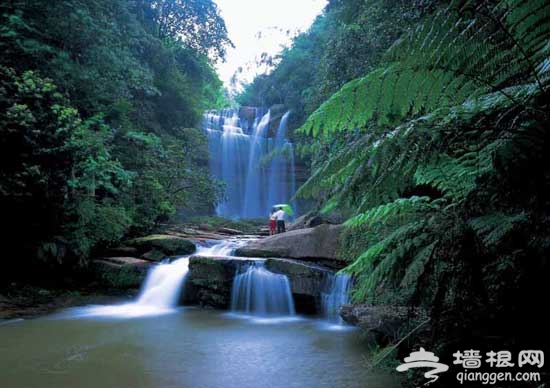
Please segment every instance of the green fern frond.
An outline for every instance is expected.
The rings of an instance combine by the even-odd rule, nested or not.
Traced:
[[[399,284],[401,280],[400,274],[404,273],[408,265],[409,261],[415,263],[409,259],[420,255],[422,250],[427,246],[433,243],[431,234],[423,232],[427,225],[425,219],[419,218],[398,227],[392,231],[385,237],[365,251],[354,263],[344,269],[344,272],[349,273],[358,277],[358,287],[355,289],[353,297],[356,301],[364,300],[368,297],[374,295],[378,286],[383,283]]]
[[[415,212],[423,211],[427,209],[432,209],[429,197],[422,197],[415,196],[408,198],[400,198],[390,203],[387,203],[371,209],[367,212],[356,215],[345,222],[344,226],[354,227],[358,227],[368,223],[384,222],[389,218],[405,214],[409,214]]]
[[[480,12],[479,19],[463,20],[452,6],[441,11],[411,34],[392,47],[387,57],[392,63],[385,68],[376,70],[345,85],[310,116],[300,131],[317,136],[353,128],[364,128],[369,121],[374,120],[381,126],[392,125],[408,115],[459,105],[469,100],[474,101],[481,96],[491,93],[502,93],[507,98],[513,98],[503,90],[514,80],[535,81],[540,89],[547,81],[547,77],[541,78],[550,68],[547,39],[550,32],[550,6],[543,0],[531,2],[506,1],[500,2],[492,11],[472,2],[465,3]],[[344,104],[352,105],[353,109],[342,109]]]
[[[401,281],[400,287],[408,287],[415,283],[422,274],[425,268],[433,253],[438,241],[435,241],[430,244],[424,247],[418,251],[407,268],[406,272]]]
[[[490,214],[478,217],[471,220],[469,224],[487,247],[493,247],[500,243],[504,237],[519,225],[528,221],[528,216],[523,213],[512,215],[508,215],[500,212],[496,212]]]

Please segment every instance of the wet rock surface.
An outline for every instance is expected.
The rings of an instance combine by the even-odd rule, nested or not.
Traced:
[[[345,305],[340,308],[340,314],[344,321],[352,325],[357,326],[364,330],[371,335],[375,342],[382,345],[386,345],[394,342],[404,335],[404,332],[412,330],[415,326],[427,320],[428,316],[427,312],[421,309],[404,306],[375,306],[367,304],[359,304],[355,305]],[[423,331],[429,329],[426,324],[422,329]]]
[[[240,273],[245,271],[247,267],[254,264],[255,260],[239,257],[226,256],[218,257],[194,256],[190,258],[189,273],[183,293],[184,297],[182,301],[183,304],[198,304],[202,306],[207,306],[226,309],[230,307],[231,301],[231,293],[235,276]],[[285,275],[289,278],[291,288],[297,312],[314,314],[319,311],[319,301],[321,293],[324,289],[326,277],[332,273],[329,269],[309,263],[305,263],[288,259],[270,258],[265,260],[265,268],[272,272]]]
[[[202,306],[208,306],[216,308],[226,309],[230,307],[231,301],[231,292],[234,278],[237,272],[240,267],[253,264],[253,260],[243,259],[235,257],[225,256],[214,257],[196,256],[191,256],[189,263],[189,272],[185,287],[182,293],[183,299],[180,301],[184,304],[198,304]]]
[[[144,280],[151,265],[152,264],[148,261],[132,257],[106,257],[99,259],[93,260],[90,265],[92,273],[98,282],[110,287],[123,288],[138,288]]]
[[[237,249],[235,253],[237,256],[250,257],[278,257],[295,259],[309,261],[313,261],[334,268],[342,268],[346,264],[339,258],[337,250],[340,236],[343,229],[343,225],[334,225],[324,224],[313,228],[300,229],[267,237],[250,243],[243,247]]]
[[[195,244],[187,239],[178,236],[165,234],[156,234],[130,240],[125,242],[124,246],[136,249],[140,256],[147,260],[156,261],[162,260],[164,256],[168,256],[187,255],[193,253],[196,249]]]

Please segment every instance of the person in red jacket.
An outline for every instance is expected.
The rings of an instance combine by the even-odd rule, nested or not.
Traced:
[[[276,234],[276,230],[277,224],[276,217],[274,217],[274,212],[272,212],[269,219],[269,225],[270,235],[272,235]]]

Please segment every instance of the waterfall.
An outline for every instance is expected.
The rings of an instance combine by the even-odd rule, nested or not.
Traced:
[[[160,263],[150,268],[137,298],[134,302],[116,305],[92,306],[70,309],[70,317],[117,317],[128,318],[169,313],[175,311],[182,292],[189,269],[189,255],[175,260],[169,263]],[[198,247],[194,255],[207,255],[217,253],[221,255],[232,252],[238,242],[231,242],[221,241],[209,247]]]
[[[273,204],[286,203],[289,199],[289,192],[292,196],[295,192],[294,155],[292,144],[288,140],[286,136],[287,128],[287,124],[290,112],[286,112],[281,119],[274,141],[271,148],[277,153],[271,159],[269,168],[268,195],[268,203]]]
[[[326,319],[330,322],[340,324],[345,323],[339,314],[339,307],[350,302],[349,294],[351,283],[351,276],[344,274],[338,274],[336,275],[331,275],[328,279],[327,292],[323,292],[321,295],[322,308]]]
[[[240,237],[226,240],[212,241],[206,245],[200,246],[197,248],[197,252],[194,253],[194,256],[205,256],[209,257],[216,256],[231,256],[236,249],[255,239],[247,239]]]
[[[295,315],[295,310],[290,287],[290,283],[287,276],[273,273],[265,269],[263,262],[256,262],[243,273],[236,276],[233,283],[231,310],[235,312],[243,312],[247,314],[258,315],[262,316],[269,315]]]
[[[218,204],[216,210],[217,214],[231,218],[237,218],[242,216],[243,205],[242,200],[245,194],[244,189],[246,176],[248,168],[248,157],[250,146],[249,137],[239,125],[239,119],[235,110],[224,110],[216,113],[206,113],[204,117],[204,127],[207,133],[210,157],[210,170],[212,175],[225,183],[225,200]]]
[[[159,264],[152,268],[149,272],[136,302],[137,305],[154,306],[161,308],[171,308],[176,306],[179,298],[181,289],[184,283],[188,270],[189,258],[185,257],[166,264]]]
[[[270,112],[268,111],[262,118],[259,123],[254,129],[253,134],[250,140],[250,149],[244,200],[244,205],[242,214],[243,218],[266,217],[268,214],[268,209],[266,209],[262,196],[264,194],[265,180],[265,170],[261,164],[263,156],[267,154],[267,138],[266,134],[270,121]]]
[[[216,213],[221,216],[231,218],[254,218],[267,217],[273,205],[279,203],[288,203],[296,190],[293,144],[287,139],[287,124],[290,112],[283,115],[276,131],[269,131],[274,118],[270,111],[266,113],[262,109],[253,108],[254,120],[249,120],[239,114],[240,109],[226,109],[218,111],[207,111],[203,118],[203,127],[208,139],[210,158],[210,170],[213,177],[225,184],[225,197],[216,207]]]

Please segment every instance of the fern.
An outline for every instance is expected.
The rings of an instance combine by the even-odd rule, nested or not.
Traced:
[[[429,249],[433,249],[432,233],[425,233],[429,223],[423,219],[417,219],[398,227],[392,231],[384,238],[370,247],[352,264],[343,271],[359,278],[358,285],[353,296],[355,300],[360,301],[370,298],[374,298],[378,286],[383,283],[388,287],[397,287],[404,281],[409,282],[414,273],[418,273],[418,261],[424,258],[424,265],[427,261],[425,256]],[[410,271],[406,270],[411,267]]]
[[[479,236],[486,247],[491,248],[500,243],[506,235],[507,235],[521,224],[525,223],[528,219],[527,215],[523,213],[513,215],[509,215],[499,212],[492,213],[472,219],[469,223],[476,233]]]
[[[404,214],[409,214],[413,212],[425,210],[430,207],[430,197],[418,197],[414,196],[410,198],[400,198],[391,203],[387,203],[371,209],[364,213],[359,214],[346,221],[345,226],[357,227],[367,223],[383,222],[390,218],[391,218]]]
[[[325,210],[344,205],[356,210],[356,215],[345,223],[354,230],[367,229],[364,250],[345,271],[358,277],[354,298],[357,302],[375,296],[379,287],[412,288],[433,256],[439,243],[445,241],[445,228],[468,223],[488,250],[498,247],[508,235],[527,220],[525,213],[512,215],[492,209],[488,215],[478,210],[489,206],[479,203],[470,204],[481,193],[495,202],[495,190],[491,188],[512,165],[529,158],[531,154],[544,155],[547,136],[544,125],[535,124],[540,117],[547,117],[547,89],[550,76],[550,3],[544,0],[501,0],[496,3],[465,0],[452,3],[395,43],[386,55],[386,65],[346,84],[311,115],[298,131],[314,136],[316,147],[327,147],[328,153],[318,153],[313,175],[299,190],[298,195],[325,200]],[[443,196],[439,200],[417,196],[402,198],[404,192],[420,186],[433,188]],[[479,216],[470,220],[472,207]]]
[[[423,273],[426,266],[428,262],[432,257],[434,251],[438,241],[435,241],[430,244],[424,247],[418,251],[407,268],[406,272],[402,279],[400,283],[400,287],[409,287],[413,285]]]
[[[548,73],[549,46],[547,40],[550,30],[549,16],[550,6],[546,1],[541,0],[533,2],[502,1],[491,11],[473,2],[467,2],[463,9],[473,6],[475,11],[486,10],[481,28],[474,28],[480,21],[461,19],[456,9],[452,7],[443,10],[390,50],[388,57],[392,64],[348,83],[315,111],[299,131],[315,136],[357,128],[364,128],[369,121],[376,119],[379,125],[388,125],[399,122],[409,114],[456,106],[495,91],[507,98],[514,99],[505,90],[511,80],[520,79],[536,81],[542,92],[547,82],[542,80],[540,75]]]

